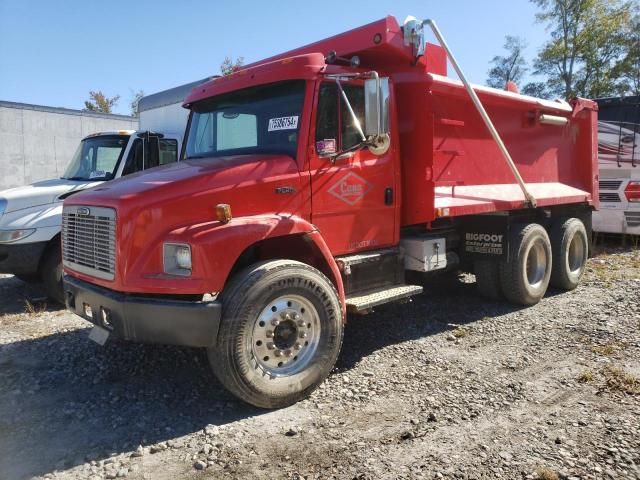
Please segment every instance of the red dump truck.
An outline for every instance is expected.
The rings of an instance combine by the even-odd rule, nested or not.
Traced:
[[[184,102],[190,113],[180,162],[104,184],[64,200],[63,251],[67,308],[95,325],[90,337],[102,344],[111,335],[125,340],[207,347],[212,368],[225,387],[242,400],[264,408],[284,407],[305,397],[322,382],[334,366],[341,347],[347,313],[367,313],[380,304],[404,300],[423,291],[422,277],[458,269],[475,273],[481,294],[528,306],[539,302],[550,284],[561,289],[575,289],[586,265],[591,211],[597,204],[597,106],[591,101],[554,102],[469,84],[433,22],[409,19],[401,26],[392,16],[249,66],[196,87]],[[426,26],[432,27],[441,45],[425,44],[422,33]],[[447,56],[462,80],[447,78]]]

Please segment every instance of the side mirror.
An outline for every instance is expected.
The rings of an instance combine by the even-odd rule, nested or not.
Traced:
[[[365,80],[365,135],[368,137],[373,136],[378,137],[389,133],[389,78],[373,78]]]

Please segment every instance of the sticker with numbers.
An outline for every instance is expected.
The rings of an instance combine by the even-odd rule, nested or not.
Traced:
[[[269,120],[268,131],[274,131],[283,130],[296,129],[298,125],[298,116],[289,116],[285,117],[273,118]]]

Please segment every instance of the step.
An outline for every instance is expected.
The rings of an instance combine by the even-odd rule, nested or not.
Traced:
[[[395,248],[387,248],[389,249],[384,249],[362,253],[345,256],[336,257],[336,262],[343,268],[347,268],[353,265],[372,262],[380,260],[385,256],[392,255],[399,255],[399,249]]]
[[[347,310],[352,313],[362,313],[376,306],[383,304],[400,300],[422,293],[424,287],[415,285],[395,285],[395,286],[360,292],[346,298]]]

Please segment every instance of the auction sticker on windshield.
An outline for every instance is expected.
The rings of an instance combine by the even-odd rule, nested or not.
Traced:
[[[269,120],[268,131],[276,131],[281,130],[296,129],[298,124],[298,116],[289,116],[285,117],[273,118]]]

